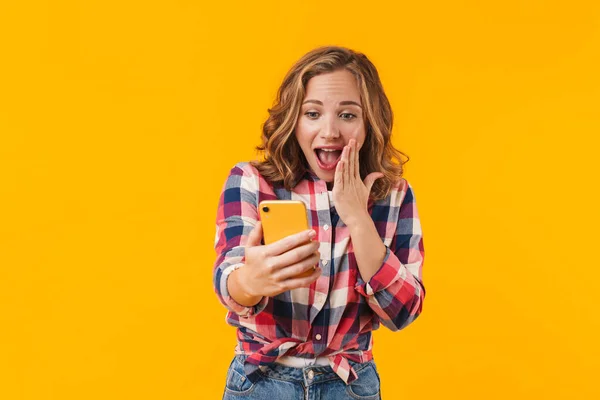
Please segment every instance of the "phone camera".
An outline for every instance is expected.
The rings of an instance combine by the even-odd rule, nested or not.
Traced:
[[[264,208],[263,206],[263,211],[266,212],[270,211],[269,210],[269,208],[265,206]]]

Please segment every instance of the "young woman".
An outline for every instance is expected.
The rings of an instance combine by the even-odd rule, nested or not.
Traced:
[[[373,332],[381,324],[394,331],[404,328],[420,315],[425,294],[422,278],[424,251],[421,227],[412,187],[403,176],[401,153],[390,143],[393,115],[375,67],[366,56],[343,47],[331,46],[314,49],[301,58],[287,74],[279,90],[277,99],[263,128],[261,149],[265,156],[263,161],[239,162],[231,170],[222,190],[216,221],[214,287],[219,300],[228,309],[227,323],[237,328],[237,346],[227,374],[223,399],[379,399],[381,395],[379,375],[372,354]],[[305,203],[311,229],[264,246],[257,207],[261,200],[301,200]],[[313,271],[309,276],[297,277],[303,271]]]

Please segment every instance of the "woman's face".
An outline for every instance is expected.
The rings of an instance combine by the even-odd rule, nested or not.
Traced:
[[[365,123],[362,117],[363,113],[357,81],[352,73],[346,70],[341,70],[319,75],[310,79],[307,84],[306,93],[296,125],[295,136],[308,162],[310,169],[321,179],[329,183],[333,182],[337,163],[341,157],[343,147],[348,144],[350,139],[354,138],[357,143],[357,148],[360,149],[365,139]]]

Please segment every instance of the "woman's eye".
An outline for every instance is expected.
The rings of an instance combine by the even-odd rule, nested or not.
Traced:
[[[342,119],[349,120],[356,118],[356,115],[355,115],[351,113],[343,113],[339,115],[343,116],[342,117]],[[310,112],[310,111],[305,113],[309,118],[313,119],[318,118],[319,113],[317,112]]]

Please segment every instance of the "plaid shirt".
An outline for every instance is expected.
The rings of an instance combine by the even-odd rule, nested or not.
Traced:
[[[284,355],[308,358],[327,356],[330,366],[347,384],[358,378],[349,361],[364,362],[372,359],[373,332],[381,324],[394,331],[402,329],[414,321],[421,312],[425,291],[422,281],[422,269],[424,258],[423,238],[412,186],[403,177],[387,198],[375,202],[370,198],[367,207],[386,249],[384,262],[367,283],[362,280],[357,265],[348,228],[337,214],[325,181],[309,171],[292,191],[269,184],[249,162],[239,162],[232,168],[226,180],[220,197],[216,221],[215,249],[217,254],[213,275],[215,291],[219,300],[228,310],[226,322],[237,328],[236,354],[246,354],[245,371],[253,382],[260,367],[268,365]],[[249,234],[259,219],[258,205],[261,200],[301,200],[306,205],[309,224],[318,234],[314,239],[320,243],[322,275],[307,288],[297,288],[272,297],[263,297],[256,306],[246,307],[236,303],[229,294],[226,283],[229,273],[245,264],[245,246]]]

